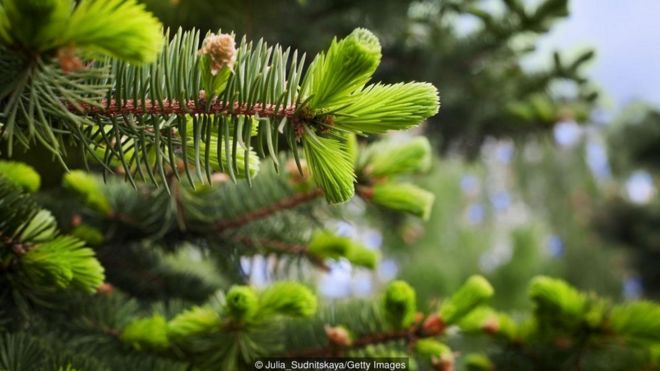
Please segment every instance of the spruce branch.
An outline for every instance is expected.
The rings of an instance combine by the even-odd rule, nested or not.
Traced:
[[[7,173],[0,176],[0,223],[0,240],[1,246],[0,259],[3,270],[12,268],[9,274],[13,283],[9,288],[30,296],[29,290],[76,289],[92,295],[104,280],[104,269],[95,257],[94,251],[86,246],[85,242],[74,237],[60,234],[54,217],[49,211],[40,208],[32,198],[15,185],[18,181],[11,182],[5,179],[13,173]]]
[[[64,137],[71,136],[86,155],[108,166],[118,161],[131,184],[137,175],[148,173],[150,180],[167,182],[166,169],[178,169],[178,160],[183,160],[186,177],[193,184],[190,168],[194,168],[199,180],[210,179],[211,170],[226,171],[232,178],[245,177],[250,181],[256,173],[253,151],[276,160],[280,138],[284,136],[290,152],[299,157],[298,150],[302,145],[314,180],[330,203],[346,202],[354,195],[355,169],[346,148],[346,134],[351,133],[378,133],[409,128],[435,114],[439,107],[437,92],[433,85],[416,83],[366,86],[380,61],[380,43],[369,30],[357,29],[343,39],[333,41],[327,51],[316,56],[305,72],[304,67],[305,56],[279,46],[270,46],[261,40],[254,44],[243,38],[237,46],[233,34],[208,34],[200,44],[199,31],[179,32],[161,49],[158,43],[138,56],[130,49],[118,50],[99,35],[108,24],[104,21],[82,23],[80,14],[100,15],[112,10],[95,0],[82,1],[71,15],[73,22],[93,35],[73,34],[85,48],[113,56],[109,58],[86,59],[81,68],[62,67],[76,65],[74,52],[69,49],[59,53],[60,69],[34,44],[39,61],[26,69],[19,66],[20,55],[11,54],[14,40],[5,40],[8,63],[0,64],[7,74],[19,76],[0,95],[4,107],[0,131],[9,139],[10,153],[14,138],[27,148],[37,139],[64,163]],[[142,11],[131,1],[115,8],[112,17]],[[143,38],[130,39],[137,45],[153,38],[148,31]],[[136,61],[152,63],[141,66]],[[129,26],[124,32],[133,32]]]
[[[178,239],[199,238],[201,233],[211,233],[209,239],[236,243],[238,254],[246,252],[239,247],[261,248],[295,256],[304,256],[313,264],[324,270],[328,269],[322,259],[345,257],[359,265],[370,267],[375,266],[376,256],[362,250],[366,250],[346,238],[341,241],[347,248],[337,256],[325,256],[321,239],[316,238],[309,242],[314,245],[314,249],[310,249],[304,236],[306,229],[299,221],[296,225],[300,228],[300,238],[290,242],[278,239],[273,233],[268,224],[258,227],[256,232],[251,232],[246,236],[225,233],[262,221],[278,213],[284,212],[314,201],[323,195],[319,188],[291,191],[287,183],[279,197],[267,202],[257,202],[251,211],[247,204],[235,211],[230,211],[223,207],[210,212],[203,209],[197,209],[198,206],[215,205],[225,198],[232,199],[240,198],[245,184],[219,186],[219,194],[208,189],[198,193],[172,177],[170,184],[171,194],[167,194],[162,190],[153,192],[150,185],[143,185],[144,192],[134,200],[141,205],[150,205],[160,199],[164,200],[169,206],[171,217],[165,216],[165,220],[176,220],[165,229],[163,223],[158,223],[163,237],[176,235]],[[72,171],[63,178],[65,186],[79,193],[86,204],[108,222],[116,222],[140,231],[144,229],[143,222],[150,219],[156,215],[135,214],[121,206],[116,204],[117,200],[109,196],[113,194],[99,179],[81,171]],[[260,185],[267,186],[268,179],[260,178]],[[279,180],[279,176],[274,175],[270,182]],[[138,206],[139,212],[145,212],[143,208]],[[154,210],[158,215],[163,213],[159,210]],[[121,182],[118,186],[126,187]],[[107,245],[113,240],[106,240]],[[249,211],[243,210],[246,205]]]
[[[294,208],[317,199],[323,195],[323,191],[319,188],[312,189],[314,190],[301,192],[277,201],[273,204],[247,213],[228,220],[220,221],[214,225],[217,232],[221,232],[242,227],[248,224],[268,217],[278,212],[285,210]]]

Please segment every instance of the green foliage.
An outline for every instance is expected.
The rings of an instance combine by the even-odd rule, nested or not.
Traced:
[[[10,242],[14,239],[23,238],[29,239],[37,236],[41,231],[50,236],[53,232],[52,219],[47,218],[49,214],[42,214],[39,218],[41,222],[33,222],[36,218],[40,211],[32,198],[27,194],[23,192],[14,184],[0,177],[0,197],[2,200],[2,208],[0,208],[0,226],[4,236],[8,237],[10,241],[4,240],[3,243]],[[38,227],[40,228],[32,233]]]
[[[33,250],[26,255],[23,260],[23,267],[28,277],[35,282],[40,283],[53,284],[61,288],[67,288],[73,279],[73,273],[71,267],[66,260],[60,258],[59,251],[63,250],[61,246],[65,244],[72,245],[71,240],[67,238],[64,239],[54,240],[49,243],[42,244],[38,250]]]
[[[159,21],[151,14],[145,11],[144,7],[135,0],[112,0],[108,1],[86,0],[79,3],[67,21],[68,27],[64,32],[62,38],[65,45],[71,43],[91,52],[109,55],[135,64],[149,63],[155,60],[163,44],[162,30]]]
[[[103,193],[100,181],[92,175],[80,170],[75,170],[66,174],[63,179],[63,186],[80,194],[84,199],[86,204],[91,208],[105,214],[110,213],[112,210],[107,198]]]
[[[491,320],[497,320],[497,312],[491,308],[487,306],[479,306],[470,311],[470,312],[461,318],[458,324],[462,331],[474,333],[482,331],[484,324]]]
[[[309,88],[313,95],[310,101],[311,108],[330,108],[341,104],[341,100],[362,87],[370,80],[380,62],[381,56],[381,47],[378,38],[366,29],[358,28],[345,38],[338,41],[333,40],[327,52],[318,55],[309,67]]]
[[[660,156],[657,151],[657,147],[660,140],[660,129],[657,128],[660,121],[660,111],[647,106],[630,104],[606,133],[609,147],[618,148],[616,155],[612,154],[609,159],[612,163],[615,172],[622,176],[638,167],[642,167],[656,172],[660,166]]]
[[[201,83],[210,98],[219,96],[225,89],[230,76],[232,72],[228,66],[223,67],[218,73],[214,75],[211,73],[210,58],[201,57],[200,68],[203,68],[201,75]]]
[[[420,80],[420,74],[442,83],[446,125],[428,125],[428,131],[441,133],[446,146],[478,148],[485,137],[517,134],[551,127],[559,117],[585,118],[594,98],[578,70],[591,56],[588,52],[567,63],[557,55],[552,70],[529,73],[517,66],[521,53],[514,39],[519,33],[542,32],[568,9],[566,0],[546,0],[532,6],[515,0],[504,0],[501,15],[483,10],[479,1],[397,1],[331,2],[324,0],[278,7],[224,0],[215,13],[200,5],[196,11],[228,19],[234,8],[247,12],[254,31],[282,41],[277,29],[296,26],[306,35],[286,41],[311,45],[322,30],[351,29],[357,16],[376,31],[358,29],[334,42],[305,69],[305,57],[290,49],[245,38],[236,45],[233,34],[206,34],[194,30],[163,36],[155,19],[133,0],[25,1],[0,0],[0,137],[7,156],[12,156],[12,144],[53,154],[64,166],[76,164],[74,149],[85,152],[80,161],[100,160],[106,180],[78,170],[65,175],[62,189],[52,185],[33,198],[3,176],[0,185],[0,327],[7,334],[0,337],[0,368],[66,370],[248,370],[262,356],[405,356],[418,369],[453,369],[455,360],[477,345],[484,354],[468,356],[462,364],[478,370],[655,369],[658,360],[657,307],[651,303],[615,304],[544,276],[534,280],[528,292],[537,309],[527,314],[522,308],[509,315],[484,305],[494,292],[487,280],[475,275],[451,295],[452,284],[474,271],[492,228],[433,223],[433,252],[414,251],[408,266],[434,285],[424,296],[400,279],[389,284],[380,303],[370,298],[318,302],[312,289],[290,279],[316,279],[311,267],[327,269],[326,259],[344,259],[356,266],[375,267],[378,254],[360,244],[326,231],[338,220],[358,215],[366,225],[374,221],[359,202],[331,209],[318,198],[334,203],[347,201],[357,192],[362,200],[428,219],[435,195],[394,178],[428,170],[431,148],[427,140],[376,142],[360,155],[356,135],[411,128],[434,115],[440,107],[436,88],[427,83],[395,83],[401,80]],[[389,212],[382,233],[400,233],[403,248],[420,236],[420,221]],[[454,219],[470,199],[441,180],[447,191],[433,214],[434,221]],[[551,93],[551,82],[560,78],[578,84],[578,94],[569,102]],[[476,16],[479,28],[465,37],[458,36],[448,20]],[[445,248],[437,265],[438,243],[475,259],[467,265]],[[158,4],[189,10],[204,2],[188,0]],[[383,54],[388,58],[378,76],[390,84],[370,82]],[[532,232],[514,242],[540,249]],[[247,285],[264,273],[266,278],[262,291]],[[258,18],[271,8],[279,15],[269,23]],[[360,17],[376,5],[380,17]],[[107,174],[117,169],[131,185]],[[438,307],[426,298],[447,295]],[[449,279],[437,279],[428,271],[444,273]],[[267,156],[275,166],[259,164]],[[284,169],[288,174],[276,175],[274,169]],[[294,157],[285,159],[280,148]],[[559,176],[553,187],[563,185]]]
[[[417,306],[416,301],[416,295],[414,290],[410,285],[403,281],[398,280],[390,283],[385,292],[383,299],[383,306],[386,317],[389,323],[396,328],[405,328],[411,325],[415,319]]]
[[[309,132],[304,141],[304,147],[305,157],[310,167],[310,171],[316,183],[324,192],[326,199],[331,203],[339,203],[347,201],[353,197],[355,176],[353,172],[353,165],[345,143],[339,138],[326,138]]]
[[[246,286],[234,286],[228,291],[226,298],[226,306],[227,314],[238,321],[249,321],[253,319],[259,308],[258,298],[256,293],[253,288]]]
[[[177,177],[182,153],[184,171],[189,182],[194,184],[189,167],[194,167],[199,181],[210,180],[212,170],[225,171],[232,177],[257,174],[256,153],[276,160],[280,138],[285,136],[289,151],[298,156],[298,146],[302,145],[313,177],[331,203],[345,202],[353,196],[354,165],[346,143],[347,132],[382,132],[414,126],[437,112],[437,92],[432,85],[418,83],[374,86],[363,89],[380,63],[380,43],[372,33],[364,29],[357,29],[347,37],[333,42],[327,52],[318,55],[303,76],[304,58],[277,45],[269,47],[263,40],[255,44],[244,39],[236,48],[232,34],[208,34],[199,48],[199,33],[179,31],[161,51],[162,34],[154,41],[154,19],[132,0],[107,2],[88,0],[77,5],[68,21],[75,30],[62,34],[80,47],[114,56],[85,64],[68,49],[60,52],[59,68],[46,60],[39,65],[5,72],[25,76],[25,80],[8,81],[0,100],[10,96],[5,112],[10,155],[15,139],[28,149],[35,139],[64,163],[64,138],[70,135],[83,151],[83,156],[114,166],[120,165],[129,181],[134,184],[136,178],[165,181],[167,169],[173,169]],[[18,56],[8,53],[8,66],[18,65]],[[65,129],[54,131],[51,121],[61,122]],[[61,94],[66,100],[54,106],[50,103],[59,100]],[[152,62],[146,68],[133,62]],[[54,88],[45,88],[54,81],[59,85]],[[191,113],[193,123],[191,132],[188,118]]]
[[[49,211],[45,210],[38,210],[34,216],[23,226],[21,226],[22,230],[20,236],[22,241],[39,242],[46,241],[53,238],[57,235],[57,231],[55,219]]]
[[[328,231],[316,231],[313,235],[308,246],[308,251],[312,254],[322,259],[337,259],[343,257],[355,265],[370,268],[374,268],[378,257],[375,251],[371,250],[364,246],[359,244],[348,238],[336,235]]]
[[[446,345],[434,339],[423,339],[416,342],[415,347],[415,351],[425,356],[429,357],[439,357],[445,355],[452,354],[451,349]]]
[[[417,137],[402,143],[398,140],[393,139],[380,141],[371,145],[364,151],[364,155],[361,161],[362,171],[376,178],[423,172],[427,171],[431,168],[432,155],[431,146],[427,138],[423,137]]]
[[[29,296],[31,290],[37,291],[50,288],[63,289],[71,288],[90,294],[94,293],[104,280],[104,269],[96,258],[93,250],[86,247],[84,242],[74,237],[59,234],[55,219],[49,211],[39,208],[32,199],[28,197],[12,184],[0,179],[0,213],[4,218],[0,235],[5,236],[3,241],[4,249],[2,257],[5,266],[18,266],[17,270],[10,270],[10,280],[18,280],[6,289],[14,289]]]
[[[383,184],[378,184],[374,186],[370,195],[369,200],[376,204],[395,211],[408,213],[419,217],[426,221],[430,217],[431,209],[433,204],[434,198],[433,194],[410,183],[387,183]]]
[[[455,356],[448,346],[434,339],[421,339],[415,343],[415,351],[419,354],[431,361],[433,368],[450,369],[454,368],[454,362]]]
[[[71,226],[70,233],[97,245],[102,255],[113,256],[115,251],[120,250],[126,259],[125,269],[115,270],[111,280],[116,283],[122,282],[121,288],[130,292],[166,294],[168,286],[179,280],[190,282],[185,276],[163,281],[162,286],[145,283],[122,285],[126,278],[136,279],[134,271],[148,270],[154,274],[175,273],[162,261],[170,258],[162,256],[157,249],[147,249],[146,241],[175,249],[192,241],[196,244],[195,249],[211,255],[212,259],[222,260],[228,255],[236,254],[247,257],[257,255],[272,256],[288,264],[305,260],[322,268],[326,259],[346,259],[356,266],[375,267],[378,256],[377,252],[348,239],[341,238],[326,240],[326,242],[345,244],[346,249],[342,255],[330,257],[322,253],[319,244],[324,241],[314,231],[324,230],[310,210],[324,211],[319,189],[298,190],[290,182],[290,174],[275,174],[271,166],[252,181],[252,189],[248,180],[231,183],[226,175],[218,173],[217,186],[205,186],[196,188],[174,181],[170,183],[172,193],[168,193],[166,189],[147,184],[139,184],[137,193],[130,185],[117,180],[111,180],[105,185],[96,177],[77,171],[65,175],[66,188],[76,187],[81,191],[94,190],[87,194],[99,196],[114,211],[109,213],[97,207],[85,208],[81,206],[87,197],[78,197],[78,192],[63,192],[55,199],[45,198],[49,205],[60,205],[59,197],[63,197],[76,206],[57,213],[61,223]],[[233,260],[228,267],[222,267],[222,276],[234,279],[241,267]],[[284,236],[280,232],[282,228],[292,231]],[[201,289],[207,289],[204,285],[194,284]],[[126,241],[134,242],[126,248]],[[317,241],[310,241],[315,235]],[[144,247],[139,241],[145,241]]]
[[[529,290],[530,297],[537,305],[531,317],[520,321],[515,325],[518,329],[515,336],[511,336],[511,319],[500,314],[497,321],[489,320],[483,331],[509,343],[522,345],[520,357],[524,357],[535,349],[545,349],[543,365],[553,368],[563,367],[575,361],[575,354],[589,352],[592,356],[577,360],[587,369],[599,367],[610,370],[627,370],[631,368],[657,367],[652,356],[653,343],[657,343],[655,321],[651,319],[658,310],[657,304],[642,301],[625,303],[616,305],[594,295],[586,295],[563,281],[543,276],[531,280]],[[515,364],[532,366],[535,362],[509,359],[496,354],[491,360],[495,368]],[[598,366],[603,358],[610,359],[605,366]],[[616,342],[616,346],[612,347],[612,342]]]
[[[23,163],[10,161],[0,161],[0,175],[4,177],[4,178],[29,192],[36,192],[39,188],[41,183],[41,179],[38,173],[31,167]]]
[[[572,104],[562,103],[558,103],[553,97],[546,93],[537,93],[525,98],[524,100],[511,102],[507,106],[509,113],[514,117],[525,122],[539,122],[552,123],[558,119],[557,114],[563,111],[571,111],[571,113],[579,122],[583,122],[587,120],[591,108],[585,104],[576,103]]]
[[[83,224],[76,227],[70,232],[72,236],[76,237],[83,241],[90,246],[97,246],[102,243],[104,238],[101,232],[97,229],[85,224]]]
[[[34,342],[27,336],[23,334],[19,335],[4,333],[0,341],[0,365],[3,369],[21,371],[28,371],[34,369],[34,360],[38,362],[43,355],[43,351],[39,345]]]
[[[328,231],[317,231],[312,237],[309,244],[309,252],[322,258],[328,258],[335,259],[347,255],[347,253],[351,248],[353,243],[349,238],[338,236]]]
[[[367,246],[359,245],[354,243],[348,251],[346,256],[346,259],[354,265],[372,269],[376,268],[379,258],[379,254],[375,251],[366,247]]]
[[[467,371],[489,371],[494,369],[494,366],[491,360],[486,356],[482,354],[471,353],[465,356],[465,363]]]
[[[153,316],[144,318],[135,319],[124,327],[120,336],[121,340],[139,350],[145,348],[159,350],[167,348],[170,344],[167,335],[167,323],[165,318],[155,313]]]
[[[647,343],[660,343],[660,304],[649,302],[641,301],[622,305],[614,308],[610,314],[609,321],[611,328],[615,334],[628,338],[633,341],[639,341]]]
[[[317,308],[317,299],[309,288],[297,282],[284,282],[275,283],[267,288],[260,294],[259,301],[259,309],[256,316],[258,318],[266,317],[274,315],[283,315],[293,317],[308,317],[314,314]]]
[[[493,288],[487,280],[481,276],[476,275],[470,277],[451,297],[443,303],[440,309],[440,316],[445,323],[450,324],[454,324],[477,307],[493,296],[494,292]]]
[[[349,97],[345,98],[346,102],[338,102],[337,105],[347,104],[346,108],[337,109],[337,117],[335,123],[337,127],[359,133],[382,134],[389,130],[398,130],[407,129],[417,125],[424,120],[435,115],[439,109],[439,101],[437,89],[433,85],[426,83],[400,83],[392,85],[377,84],[366,86]]]
[[[354,133],[345,133],[346,149],[353,164],[357,164],[360,154],[359,148],[359,144],[357,139],[357,135]]]
[[[657,226],[660,221],[660,200],[656,194],[646,203],[635,203],[618,192],[607,195],[595,209],[593,220],[593,226],[596,233],[605,240],[615,243],[626,248],[626,253],[631,255],[630,259],[644,286],[644,294],[649,298],[657,299],[660,295],[660,273],[656,267],[660,254],[655,247],[660,236]],[[623,189],[630,176],[641,170],[647,172],[655,182],[660,168],[660,154],[658,150],[660,143],[660,113],[657,108],[650,107],[644,104],[638,103],[627,106],[608,128],[605,134],[608,147],[616,150],[608,151],[608,159],[612,167],[617,189]]]
[[[16,44],[35,48],[39,50],[45,50],[53,47],[57,40],[62,35],[62,31],[67,27],[67,22],[73,5],[71,0],[24,1],[8,0],[3,2],[0,14],[0,33],[3,43],[10,45]]]
[[[189,146],[186,146],[186,158],[192,163],[200,158],[200,154],[208,154],[204,164],[196,163],[197,168],[207,167],[213,171],[222,171],[234,167],[234,175],[238,178],[253,178],[259,172],[260,164],[258,155],[241,140],[239,145],[241,149],[236,151],[235,159],[233,159],[217,150],[222,147],[221,138],[217,133],[218,127],[214,126],[209,123],[202,123],[203,119],[188,118],[188,138]],[[205,125],[209,125],[211,130],[211,134],[207,141],[195,141],[196,133]],[[256,129],[257,127],[252,118],[242,116],[237,117],[239,127],[245,125],[245,120],[250,120],[250,124]],[[230,142],[234,142],[233,138],[225,138]],[[249,175],[245,172],[249,169]]]
[[[558,312],[565,316],[572,318],[578,318],[584,313],[586,305],[586,300],[585,296],[562,280],[541,276],[534,279],[531,283],[529,289],[529,295],[536,305],[536,310],[540,313],[544,313],[552,315]]]
[[[113,0],[109,1],[83,0],[74,6],[71,0],[28,1],[7,0],[3,3],[4,12],[0,12],[0,34],[2,40],[6,45],[13,46],[19,45],[29,50],[40,52],[73,45],[87,52],[113,56],[135,63],[148,63],[153,61],[159,52],[163,42],[161,27],[157,19],[134,0]]]
[[[211,308],[195,306],[180,313],[170,320],[167,324],[167,336],[173,343],[193,336],[211,332],[219,328],[221,322],[219,314]]]
[[[74,287],[89,293],[94,293],[104,279],[104,269],[96,259],[93,250],[84,247],[84,243],[72,237],[63,236],[38,245],[28,251],[21,259],[22,267],[27,277],[40,284],[53,284],[61,288]]]

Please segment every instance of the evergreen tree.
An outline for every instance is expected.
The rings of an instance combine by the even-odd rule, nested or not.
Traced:
[[[546,276],[533,279],[528,290],[535,310],[518,320],[493,310],[486,304],[494,293],[489,281],[475,274],[437,306],[417,302],[415,289],[401,280],[390,282],[378,299],[320,302],[310,285],[314,273],[337,259],[368,270],[377,266],[378,254],[360,243],[333,232],[329,225],[350,214],[341,204],[356,197],[367,205],[428,219],[434,195],[407,181],[406,176],[429,169],[432,148],[425,138],[358,145],[356,136],[411,128],[436,114],[439,105],[436,87],[427,83],[370,83],[382,55],[379,39],[362,27],[330,42],[330,46],[305,64],[305,56],[294,50],[244,38],[238,44],[233,33],[163,32],[158,21],[134,0],[1,0],[0,7],[0,136],[4,156],[13,159],[23,151],[30,163],[48,163],[50,159],[30,155],[46,153],[66,170],[59,186],[41,187],[55,180],[43,179],[30,165],[12,160],[0,161],[0,368],[10,370],[250,370],[260,357],[364,356],[407,357],[416,369],[453,369],[456,355],[449,345],[472,333],[492,335],[492,352],[464,357],[469,369],[632,369],[659,365],[660,306],[646,301],[616,305]],[[258,268],[251,256],[267,259],[268,286],[255,288],[248,279]],[[72,169],[79,159],[86,169]]]

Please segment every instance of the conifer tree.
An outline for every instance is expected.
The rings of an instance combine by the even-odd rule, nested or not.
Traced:
[[[164,31],[154,16],[134,0],[1,0],[0,5],[0,139],[5,160],[0,163],[0,370],[250,370],[261,357],[406,357],[413,368],[453,370],[458,354],[452,342],[459,336],[485,332],[493,338],[492,352],[465,356],[464,366],[470,369],[524,369],[593,369],[614,347],[622,369],[658,366],[660,306],[649,302],[615,305],[546,276],[533,279],[528,293],[536,309],[520,321],[487,306],[494,290],[486,279],[474,275],[439,305],[418,304],[414,288],[400,280],[392,281],[378,298],[337,303],[319,301],[311,285],[311,276],[333,261],[342,260],[362,269],[374,269],[379,255],[364,245],[334,232],[329,225],[347,215],[341,204],[358,197],[369,206],[428,219],[433,195],[406,180],[406,176],[429,169],[432,148],[426,139],[375,142],[364,148],[355,136],[412,128],[435,114],[440,106],[434,85],[417,82],[387,84],[371,81],[382,55],[379,39],[362,27],[332,40],[326,50],[310,58],[292,49],[237,37],[225,31],[203,34],[196,30]],[[48,154],[30,163],[54,161],[66,171],[58,187],[27,164],[15,160],[22,152]],[[250,286],[250,256],[268,259],[269,285]],[[76,170],[77,158],[86,166]]]

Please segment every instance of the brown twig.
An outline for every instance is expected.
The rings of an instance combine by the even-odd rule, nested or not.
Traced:
[[[277,212],[288,209],[291,209],[320,197],[323,193],[319,187],[311,191],[298,193],[290,197],[282,199],[271,205],[246,213],[235,218],[218,222],[215,226],[216,231],[220,232],[241,227],[257,220],[265,218]]]
[[[409,346],[413,346],[417,340],[440,335],[446,330],[444,326],[431,327],[426,325],[434,316],[432,313],[423,323],[417,322],[407,328],[399,330],[382,332],[365,335],[351,342],[350,345],[342,346],[335,344],[331,344],[327,346],[290,352],[285,355],[285,357],[295,358],[312,357],[328,357],[341,355],[347,351],[366,347],[370,345],[386,343],[399,340],[404,340]]]
[[[103,99],[100,105],[94,105],[82,102],[78,103],[78,107],[69,107],[70,111],[78,114],[87,115],[119,116],[131,114],[137,115],[150,114],[160,115],[163,114],[177,114],[175,115],[209,113],[213,114],[230,113],[245,115],[257,115],[261,117],[273,117],[293,119],[296,113],[296,107],[292,105],[276,107],[277,105],[256,103],[250,106],[236,102],[232,104],[217,100],[212,101],[208,106],[203,100],[187,100],[183,102],[169,99],[164,99],[160,102],[149,99],[135,101],[132,99],[128,99],[121,101]]]
[[[35,244],[31,243],[23,243],[14,238],[4,235],[0,230],[0,242],[10,247],[10,248],[15,255],[23,255],[27,253],[30,249],[34,247]]]

